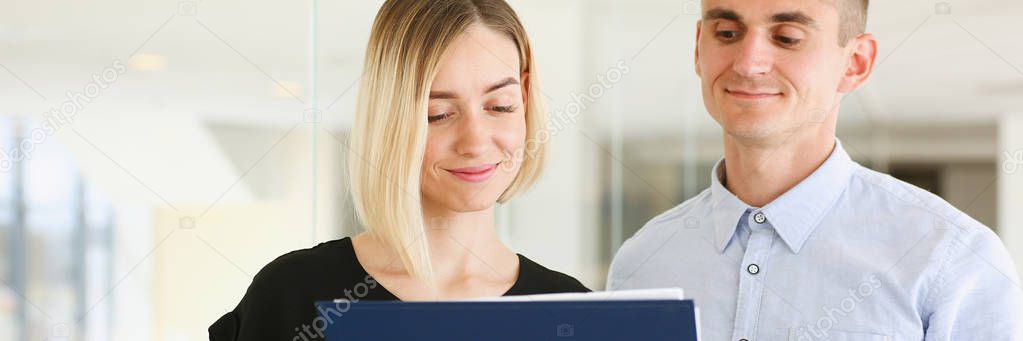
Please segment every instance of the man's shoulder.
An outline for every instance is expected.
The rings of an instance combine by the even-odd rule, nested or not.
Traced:
[[[658,215],[651,219],[632,236],[629,240],[652,238],[659,239],[659,237],[653,236],[645,236],[648,234],[656,235],[666,233],[673,233],[676,229],[687,228],[699,228],[705,225],[710,226],[706,218],[710,216],[710,209],[712,205],[711,192],[709,188],[699,194],[668,210]]]
[[[946,229],[955,228],[968,235],[986,235],[996,238],[990,228],[971,217],[941,197],[924,189],[895,178],[890,175],[869,169],[861,166],[855,172],[850,186],[855,195],[850,196],[848,200],[872,207],[883,204],[888,210],[901,213],[899,218],[912,221],[917,225],[925,228]]]
[[[615,262],[632,257],[639,253],[645,254],[649,252],[651,247],[650,243],[662,244],[669,241],[678,231],[687,229],[694,230],[712,226],[710,219],[712,201],[709,188],[696,196],[652,218],[632,236],[624,241],[615,258]]]
[[[857,186],[861,196],[850,198],[851,201],[875,205],[882,203],[886,205],[884,209],[893,212],[898,212],[898,216],[888,220],[893,226],[889,231],[896,233],[902,232],[908,226],[914,226],[928,237],[938,239],[933,245],[932,255],[939,264],[956,260],[960,262],[972,261],[977,264],[994,266],[1001,271],[1013,271],[1012,263],[1000,238],[992,229],[957,208],[942,198],[928,191],[895,178],[889,175],[861,167],[855,174],[852,186]]]

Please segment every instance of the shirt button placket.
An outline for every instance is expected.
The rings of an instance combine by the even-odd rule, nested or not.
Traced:
[[[755,326],[758,325],[761,299],[764,292],[762,273],[762,266],[767,260],[774,238],[774,231],[767,222],[767,216],[762,212],[756,211],[748,217],[748,223],[752,232],[748,244],[742,263],[744,266],[741,272],[733,340],[747,341],[756,333]]]
[[[766,221],[766,216],[761,212],[756,212],[753,217],[756,224],[764,224]]]

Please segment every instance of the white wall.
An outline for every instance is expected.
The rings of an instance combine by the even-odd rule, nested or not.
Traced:
[[[998,189],[999,197],[998,204],[999,210],[999,231],[1002,239],[1015,261],[1018,273],[1023,273],[1023,222],[1020,218],[1020,211],[1023,207],[1023,159],[1015,157],[1023,153],[1023,113],[1006,114],[1001,120],[999,137],[1000,143],[999,149],[1000,153]]]
[[[582,278],[581,275],[592,273],[585,263],[594,258],[590,240],[597,232],[596,226],[585,226],[582,203],[583,176],[588,173],[581,161],[581,136],[570,128],[553,136],[551,140],[551,157],[543,177],[533,189],[509,202],[503,209],[501,223],[507,225],[499,227],[514,250],[549,268],[575,276],[590,287],[604,280],[596,278]],[[585,85],[579,61],[585,59],[582,50],[583,25],[582,21],[583,1],[569,1],[547,2],[535,1],[513,2],[530,35],[538,62],[542,89],[533,95],[544,96],[550,109],[557,110],[571,102],[571,91],[580,92]]]

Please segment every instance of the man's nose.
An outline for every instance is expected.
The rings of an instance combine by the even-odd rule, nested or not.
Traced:
[[[768,74],[772,71],[774,47],[769,38],[752,32],[739,43],[739,50],[733,65],[733,71],[742,76],[751,78]]]

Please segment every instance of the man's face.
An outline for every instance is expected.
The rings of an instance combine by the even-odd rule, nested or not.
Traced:
[[[803,129],[818,129],[833,118],[843,91],[842,82],[849,66],[851,49],[838,42],[840,18],[838,8],[828,0],[703,0],[703,17],[698,26],[696,70],[702,81],[703,96],[709,113],[723,128],[728,135],[741,140],[781,142]]]

